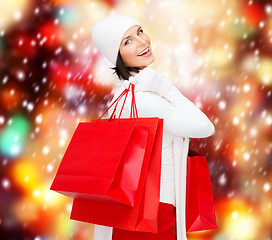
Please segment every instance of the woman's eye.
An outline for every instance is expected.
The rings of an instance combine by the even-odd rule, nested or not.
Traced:
[[[126,46],[128,43],[128,41],[132,41],[131,40],[127,40],[125,43]],[[143,32],[142,28],[138,33],[139,36],[140,31],[142,33]]]
[[[141,32],[142,34],[143,30],[142,29],[137,33]]]
[[[125,43],[126,46],[128,42],[129,41],[131,40],[127,40]]]

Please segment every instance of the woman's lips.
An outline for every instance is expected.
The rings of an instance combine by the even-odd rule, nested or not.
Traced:
[[[147,47],[148,49],[149,50],[145,53],[141,55],[136,55],[140,57],[142,57],[140,56],[146,57],[151,55],[150,49],[151,48]],[[142,51],[143,53],[146,49],[143,51]]]

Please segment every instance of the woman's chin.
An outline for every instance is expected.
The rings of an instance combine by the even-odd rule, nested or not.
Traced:
[[[125,66],[130,67],[136,67],[142,69],[151,64],[155,61],[155,59],[154,56],[150,57],[150,59],[146,59],[143,61],[137,61],[136,65],[134,61],[134,63],[126,64],[125,65]]]
[[[141,68],[141,69],[151,64],[155,61],[155,59],[152,55],[152,59],[151,57],[149,61],[149,58],[147,62],[147,60],[145,61],[141,64],[138,65],[142,67],[138,67]]]

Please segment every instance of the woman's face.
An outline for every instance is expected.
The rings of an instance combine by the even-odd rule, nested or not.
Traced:
[[[120,53],[123,60],[126,66],[131,67],[138,67],[142,69],[154,62],[154,57],[152,54],[151,44],[150,39],[147,34],[144,33],[140,25],[135,25],[128,29],[124,35],[121,42],[120,47]],[[146,51],[148,47],[148,49],[147,53]],[[145,52],[144,54],[140,54],[144,52]]]

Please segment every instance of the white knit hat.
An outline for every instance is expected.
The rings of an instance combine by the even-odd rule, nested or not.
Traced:
[[[114,66],[116,66],[116,62],[121,41],[126,31],[131,27],[135,25],[141,26],[136,19],[129,16],[114,14],[116,15],[111,15],[104,18],[96,23],[92,28],[92,40],[94,44],[102,53],[106,57],[110,60]]]

